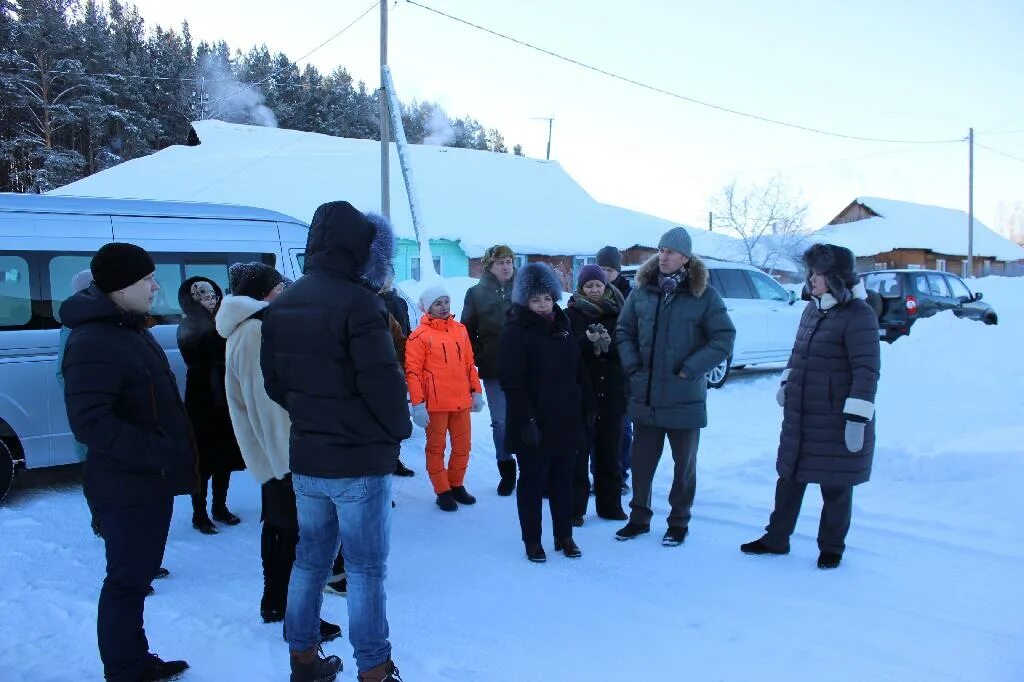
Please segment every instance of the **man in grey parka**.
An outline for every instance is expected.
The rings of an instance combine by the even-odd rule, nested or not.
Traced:
[[[649,531],[652,514],[650,489],[667,435],[675,464],[673,482],[669,495],[671,510],[662,545],[677,546],[685,540],[696,486],[696,459],[700,429],[706,426],[707,373],[732,353],[736,331],[718,292],[708,286],[708,272],[703,262],[693,254],[691,238],[683,227],[675,227],[660,237],[658,254],[650,258],[637,272],[636,287],[623,308],[615,331],[619,352],[628,380],[628,414],[634,423],[633,468],[633,493],[629,523],[615,534],[618,540],[629,540]]]

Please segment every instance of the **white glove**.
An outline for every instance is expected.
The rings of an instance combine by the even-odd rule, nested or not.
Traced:
[[[849,452],[853,453],[857,453],[862,450],[864,443],[865,422],[847,420],[845,428],[845,445]]]
[[[482,411],[485,405],[482,394],[477,392],[472,393],[472,403],[471,412],[477,413]]]
[[[419,404],[412,405],[411,414],[413,423],[421,428],[426,429],[429,421],[429,416],[424,402]]]
[[[785,383],[782,383],[779,388],[776,395],[777,402],[780,407],[785,407]]]
[[[596,331],[592,331],[588,329],[585,334],[587,339],[592,343],[597,344],[599,341],[601,336],[600,332]]]

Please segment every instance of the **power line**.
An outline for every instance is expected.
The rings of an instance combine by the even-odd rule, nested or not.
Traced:
[[[46,73],[50,75],[69,75],[99,77],[107,77],[121,79],[150,80],[163,81],[198,82],[203,79],[208,83],[225,83],[236,82],[232,80],[217,80],[187,77],[182,76],[178,77],[135,75],[131,74],[101,73],[69,71],[47,71]],[[39,69],[18,68],[20,69],[0,69],[0,71],[11,73],[16,72],[39,73]]]
[[[1018,161],[1024,163],[1024,158],[1018,157],[980,143],[975,140],[974,145],[983,148],[989,151],[1007,158]]]
[[[413,0],[406,0],[409,4],[508,41],[605,76],[661,94],[691,103],[738,116],[812,133],[846,139],[871,142],[899,144],[939,144],[960,141],[961,138],[942,140],[904,140],[866,137],[834,132],[779,120],[730,108],[677,93],[608,71],[515,38],[422,4]]]
[[[273,78],[296,65],[299,62],[305,59],[339,37],[379,6],[379,2],[375,2],[351,22],[308,52],[301,56],[293,62],[284,67],[273,72],[267,76],[253,83],[245,84],[240,88],[229,94],[206,103],[206,106],[211,106],[225,100],[230,99],[243,92],[247,89],[261,84]]]

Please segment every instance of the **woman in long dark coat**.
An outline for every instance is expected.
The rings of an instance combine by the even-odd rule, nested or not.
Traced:
[[[778,397],[784,416],[777,461],[778,478],[774,508],[764,537],[740,547],[747,554],[787,554],[807,483],[819,483],[824,503],[818,531],[819,568],[830,569],[840,566],[851,518],[853,486],[869,481],[875,442],[875,398],[880,369],[880,349],[877,317],[856,274],[854,256],[847,248],[821,243],[808,249],[803,258],[810,274],[805,290],[811,299],[804,312]]]
[[[520,471],[517,498],[520,526],[528,560],[536,562],[547,561],[541,542],[543,493],[548,492],[556,551],[564,551],[566,557],[575,558],[583,556],[572,537],[571,513],[573,464],[579,451],[586,446],[585,425],[593,416],[589,385],[577,342],[573,336],[568,318],[557,304],[562,288],[554,271],[545,263],[530,263],[517,273],[513,288],[512,306],[500,336],[499,371],[502,389],[507,399],[505,447],[507,452],[517,454]]]
[[[212,518],[226,525],[237,525],[241,520],[227,509],[226,502],[231,473],[245,468],[233,430],[228,409],[225,387],[225,364],[226,342],[216,331],[214,319],[223,297],[222,289],[213,281],[204,277],[192,277],[183,282],[177,295],[184,318],[177,329],[177,342],[187,369],[185,405],[192,423],[199,455],[200,490],[193,496],[193,527],[205,534],[216,534],[217,530],[207,512],[206,497],[208,482],[213,479]]]
[[[574,335],[580,347],[582,360],[587,372],[596,409],[595,423],[587,434],[589,446],[580,453],[574,470],[573,525],[581,527],[588,504],[590,488],[589,481],[588,460],[593,456],[594,488],[597,515],[603,519],[624,520],[628,518],[621,506],[622,476],[620,458],[626,408],[625,376],[614,337],[617,320],[625,300],[619,290],[609,284],[603,270],[594,264],[582,267],[576,289],[566,309]]]

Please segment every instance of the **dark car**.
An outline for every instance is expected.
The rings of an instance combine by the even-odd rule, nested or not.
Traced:
[[[950,310],[956,316],[995,325],[998,321],[997,313],[989,304],[982,302],[982,294],[978,292],[973,293],[959,276],[940,271],[917,269],[871,271],[860,275],[867,289],[879,295],[868,298],[879,315],[880,332],[882,340],[890,342],[909,334],[913,323],[918,319],[932,316],[943,311]]]

